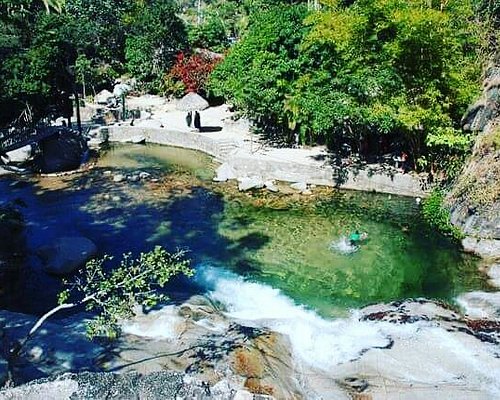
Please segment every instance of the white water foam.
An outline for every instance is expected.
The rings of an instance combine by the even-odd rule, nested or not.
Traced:
[[[347,237],[343,236],[338,239],[331,242],[329,248],[333,251],[343,254],[350,254],[355,252],[359,250],[359,246],[355,245],[352,245]]]
[[[364,350],[374,347],[386,347],[390,340],[371,322],[360,322],[354,315],[350,318],[331,321],[321,318],[317,313],[297,304],[278,290],[266,285],[247,281],[232,273],[205,265],[198,268],[197,280],[211,290],[211,298],[225,305],[228,317],[260,327],[265,327],[288,336],[291,342],[294,354],[303,362],[314,367],[329,370],[335,365],[357,358]]]
[[[122,325],[122,329],[124,333],[131,334],[143,337],[172,340],[178,337],[178,330],[177,326],[183,322],[183,318],[179,316],[178,312],[175,306],[167,306],[158,311],[153,311],[147,314],[142,314],[138,312],[136,317],[132,320],[124,322]]]
[[[297,304],[278,290],[264,284],[246,281],[241,277],[223,269],[204,264],[196,267],[196,281],[208,290],[211,297],[225,306],[228,317],[250,326],[263,327],[286,335],[290,340],[294,357],[299,363],[317,370],[324,370],[330,376],[339,369],[338,365],[360,357],[366,350],[388,346],[391,337],[396,340],[396,352],[371,350],[362,359],[371,359],[368,365],[376,365],[381,376],[392,377],[401,382],[411,382],[425,386],[451,385],[458,387],[465,384],[491,394],[495,399],[500,397],[500,362],[497,357],[498,346],[485,344],[470,335],[451,333],[429,321],[425,320],[410,324],[399,325],[380,321],[361,321],[354,312],[350,318],[330,320],[320,317],[317,313]],[[178,332],[177,325],[183,321],[173,306],[156,311],[153,319],[135,320],[124,327],[125,332],[151,338],[176,339]]]

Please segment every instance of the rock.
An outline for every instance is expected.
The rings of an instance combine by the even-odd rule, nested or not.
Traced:
[[[247,399],[253,399],[257,400],[272,399],[268,396],[253,395],[242,389],[238,389],[231,385],[221,385],[216,388],[199,380],[189,379],[184,378],[185,374],[166,371],[160,371],[143,375],[136,373],[121,374],[84,372],[77,374],[66,374],[45,379],[39,379],[17,387],[4,389],[0,393],[0,399],[71,399],[76,400],[99,399],[142,399],[146,400],[163,399],[204,399],[208,400]]]
[[[248,177],[240,178],[239,181],[238,189],[241,191],[246,191],[252,189],[259,189],[264,187],[264,183],[261,177],[253,176],[252,177]]]
[[[464,251],[473,253],[478,255],[484,258],[494,258],[500,256],[500,240],[490,239],[481,239],[473,237],[467,237],[462,240],[462,244]]]
[[[266,189],[272,192],[277,192],[279,191],[278,187],[274,184],[274,181],[267,181],[263,183]]]
[[[488,268],[487,273],[488,277],[490,278],[489,282],[492,286],[499,287],[500,289],[500,264],[493,264]]]
[[[486,258],[500,257],[500,198],[498,194],[500,187],[500,148],[495,144],[498,139],[498,128],[500,120],[500,66],[492,66],[485,72],[483,84],[483,94],[467,112],[462,122],[464,130],[469,130],[476,133],[472,155],[468,158],[467,162],[447,195],[446,204],[451,210],[451,222],[462,230],[465,235],[483,239],[475,244],[472,239],[466,239],[464,245],[466,249]]]
[[[26,352],[30,361],[35,362],[39,362],[42,358],[44,352],[42,348],[39,346],[35,346],[31,348]]]
[[[500,67],[496,66],[492,66],[486,71],[483,86],[483,94],[467,111],[461,122],[464,130],[475,131],[483,131],[489,122],[499,115],[498,103],[500,102]]]
[[[114,95],[109,91],[105,89],[104,89],[95,96],[95,99],[94,99],[97,104],[102,104],[106,105],[107,104],[109,100],[114,98]]]
[[[216,175],[213,180],[217,182],[224,182],[228,180],[235,179],[237,177],[236,173],[231,165],[227,163],[223,164],[217,168]]]
[[[81,267],[89,260],[97,254],[97,247],[92,241],[84,237],[63,237],[56,240],[50,245],[39,248],[37,253],[43,262],[43,268],[45,272],[56,275],[64,275],[69,274]]]
[[[307,190],[307,186],[306,182],[298,182],[290,185],[290,187],[298,191],[303,192]]]
[[[120,202],[121,200],[122,199],[118,196],[114,196],[110,199],[115,202]]]
[[[120,142],[125,143],[144,144],[146,141],[146,137],[143,135],[135,135],[130,137],[122,139]]]
[[[139,175],[131,175],[127,177],[127,180],[131,182],[138,182],[140,179]]]
[[[151,174],[147,172],[141,171],[139,174],[139,178],[142,179],[146,179],[150,177],[151,175]]]
[[[79,168],[85,157],[88,151],[87,139],[79,133],[66,128],[60,128],[59,132],[39,142],[41,153],[35,159],[35,163],[38,169],[44,173],[49,173],[73,170]]]
[[[126,178],[126,176],[122,174],[117,174],[113,176],[113,181],[116,182],[121,182],[125,180]]]
[[[5,359],[1,358],[0,359],[0,387],[3,387],[7,381],[9,377],[9,374],[8,363]]]
[[[107,170],[103,172],[103,175],[107,175],[105,176],[110,175],[112,174],[112,171],[111,170]]]
[[[33,155],[33,150],[31,145],[27,145],[12,151],[6,153],[7,155],[7,164],[22,164],[32,159]]]
[[[463,294],[457,298],[457,302],[463,307],[467,316],[474,318],[481,318],[496,319],[500,318],[500,292],[488,292],[476,291]]]

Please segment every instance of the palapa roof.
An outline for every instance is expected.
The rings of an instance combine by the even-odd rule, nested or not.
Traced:
[[[202,97],[198,94],[194,92],[190,92],[183,97],[178,102],[176,106],[177,109],[183,111],[200,111],[205,109],[209,107],[209,103]]]

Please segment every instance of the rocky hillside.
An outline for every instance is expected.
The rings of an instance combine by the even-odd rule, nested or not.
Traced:
[[[470,109],[464,120],[464,130],[478,133],[472,156],[465,167],[461,175],[450,192],[447,200],[452,212],[452,222],[463,230],[467,237],[463,242],[465,249],[476,253],[487,258],[495,258],[500,257],[500,63],[489,68],[486,73],[482,97]]]

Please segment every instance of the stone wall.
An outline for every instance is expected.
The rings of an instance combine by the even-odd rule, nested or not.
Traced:
[[[304,182],[308,184],[331,186],[338,186],[335,178],[338,174],[333,167],[327,164],[305,164],[289,160],[278,159],[259,154],[254,154],[243,148],[236,149],[228,154],[226,149],[228,140],[219,140],[192,132],[183,132],[162,128],[137,127],[125,126],[109,126],[109,141],[127,142],[134,137],[142,137],[148,142],[198,150],[213,156],[219,160],[228,164],[235,172],[237,178],[250,177],[256,176],[264,180],[275,180],[289,182]],[[348,171],[347,178],[340,186],[340,188],[367,191],[372,191],[406,196],[423,197],[427,195],[427,188],[424,180],[413,174],[405,174],[394,169],[390,171],[378,171],[368,166],[362,169],[352,169]]]

